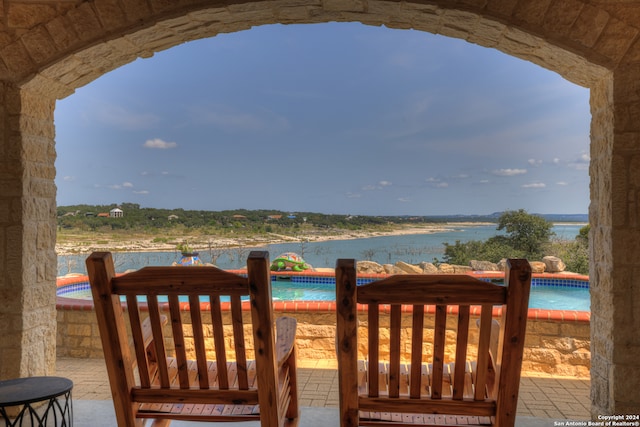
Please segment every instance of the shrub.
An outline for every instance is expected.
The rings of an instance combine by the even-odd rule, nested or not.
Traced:
[[[497,262],[504,258],[516,258],[539,259],[543,253],[544,247],[550,243],[552,223],[536,215],[532,215],[521,209],[517,211],[507,211],[500,215],[497,230],[506,230],[506,235],[495,236],[485,241],[471,241],[464,243],[458,241],[453,245],[445,243],[444,261],[448,263],[466,265],[473,259]]]

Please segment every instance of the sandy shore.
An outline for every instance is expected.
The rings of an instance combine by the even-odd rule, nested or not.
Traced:
[[[397,235],[426,234],[449,231],[455,227],[464,226],[476,226],[487,225],[487,223],[449,223],[445,224],[429,224],[417,226],[399,226],[387,231],[352,231],[348,230],[325,233],[320,233],[312,231],[299,236],[293,236],[271,233],[252,236],[232,237],[221,237],[213,235],[182,236],[177,242],[188,241],[193,250],[224,249],[238,247],[256,247],[268,244],[274,244],[305,241],[312,242],[336,240],[346,240],[384,236]],[[135,237],[131,239],[115,239],[102,235],[96,235],[96,238],[88,242],[86,238],[75,241],[67,236],[65,242],[56,244],[56,254],[63,255],[86,253],[97,251],[109,251],[116,252],[120,251],[135,252],[176,251],[176,242],[159,242],[156,236],[140,237]]]

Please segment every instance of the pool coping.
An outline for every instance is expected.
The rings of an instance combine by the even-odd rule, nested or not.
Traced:
[[[529,308],[528,313],[528,319],[586,323],[590,322],[590,311],[543,309],[539,308]],[[274,311],[281,312],[336,312],[336,301],[274,301]],[[83,300],[56,296],[56,309],[63,310],[93,311],[94,305],[92,300]],[[534,273],[533,278],[554,279],[564,279],[589,280],[588,276],[571,273]],[[276,276],[302,276],[335,277],[334,272],[275,272],[270,273]],[[81,281],[88,281],[88,276],[77,274],[57,278],[57,288]],[[497,279],[504,278],[504,272],[473,271],[467,274],[473,277],[485,279]],[[390,276],[386,274],[359,274],[358,278],[371,279],[377,279]],[[493,316],[501,316],[502,307],[495,307]],[[227,270],[239,274],[246,273],[246,270]],[[403,311],[411,312],[411,306],[404,306]],[[249,304],[245,303],[243,309],[249,310]],[[187,307],[189,303],[184,303]]]

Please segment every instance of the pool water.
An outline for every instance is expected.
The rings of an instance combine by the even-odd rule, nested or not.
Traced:
[[[590,311],[590,299],[588,282],[569,280],[559,280],[537,279],[533,278],[532,283],[529,307],[557,310],[567,310]],[[335,279],[331,277],[296,277],[288,280],[272,280],[272,294],[274,300],[289,301],[335,301]],[[91,294],[87,281],[58,288],[58,296],[69,298],[91,300]],[[359,279],[358,284],[366,283]]]
[[[590,296],[588,287],[539,284],[532,283],[529,305],[530,308],[543,308],[557,310],[567,310],[590,311]],[[272,281],[274,299],[289,301],[290,300],[335,301],[335,284],[315,284],[304,286],[304,284],[290,282]]]
[[[567,310],[590,311],[590,296],[588,288],[576,287],[543,286],[536,286],[531,288],[530,302],[529,304],[530,308],[544,308],[558,310]]]

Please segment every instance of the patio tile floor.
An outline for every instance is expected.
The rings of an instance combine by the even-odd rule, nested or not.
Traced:
[[[590,420],[590,380],[584,379],[527,376],[521,378],[521,383],[518,410],[518,417],[533,417],[537,419],[578,420]],[[338,408],[338,382],[336,362],[331,360],[323,361],[314,361],[298,360],[299,399],[301,407]],[[103,359],[57,358],[57,375],[69,378],[74,382],[73,400],[111,400],[107,375]]]

